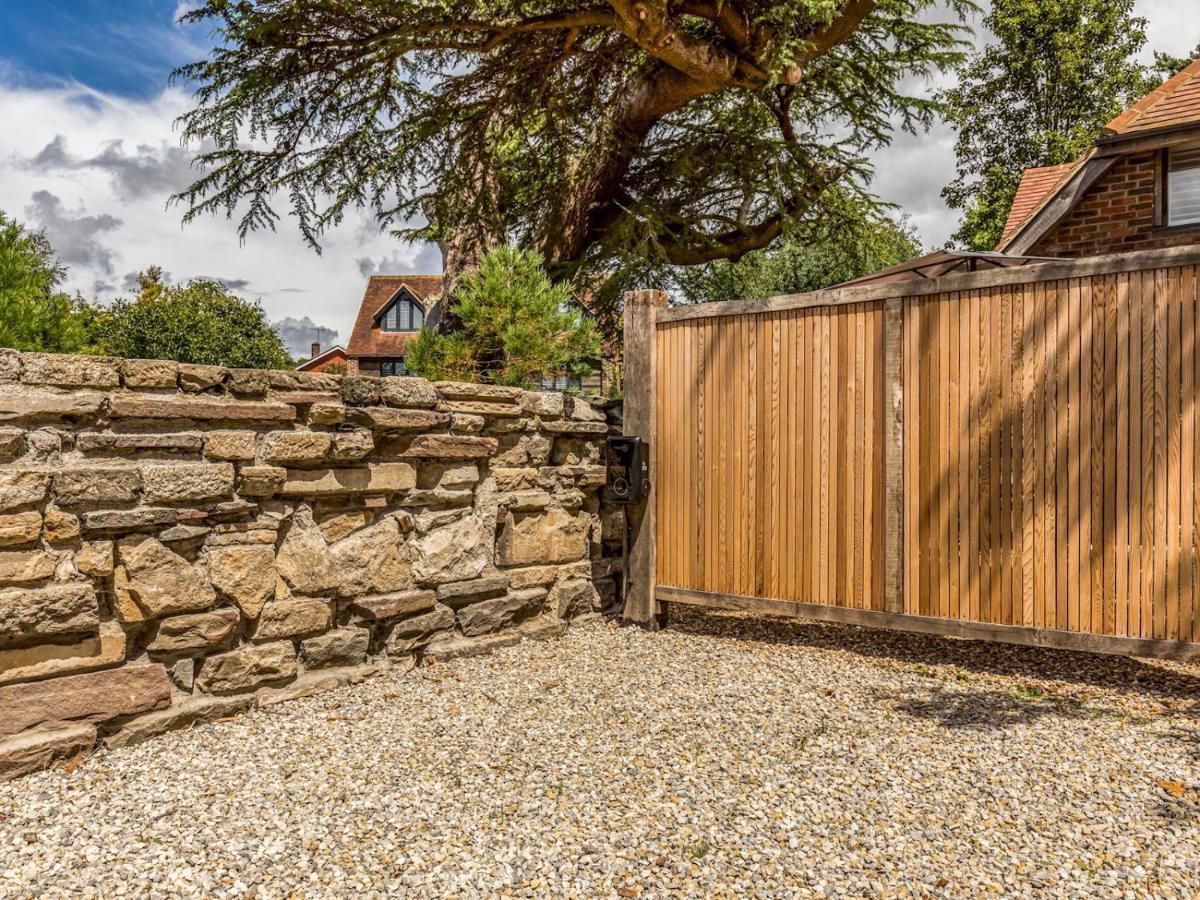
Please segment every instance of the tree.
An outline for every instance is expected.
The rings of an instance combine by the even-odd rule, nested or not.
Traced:
[[[27,231],[23,226],[0,211],[0,346],[29,351],[62,352],[77,352],[86,348],[89,340],[89,328],[92,312],[81,299],[71,297],[59,290],[67,269],[57,262],[53,249],[43,233]]]
[[[1177,57],[1163,51],[1154,51],[1154,61],[1151,67],[1151,73],[1158,80],[1166,80],[1176,74],[1196,60],[1200,58],[1200,44],[1199,42],[1187,57]]]
[[[996,39],[972,55],[958,70],[959,85],[943,93],[947,120],[957,129],[957,178],[942,191],[950,206],[966,212],[953,240],[975,251],[995,249],[1024,168],[1072,162],[1092,143],[1102,127],[1148,89],[1145,69],[1133,59],[1146,43],[1146,20],[1133,15],[1134,0],[995,0],[983,23]]]
[[[240,216],[240,234],[277,224],[276,197],[285,197],[303,235],[312,245],[352,207],[367,207],[401,238],[438,240],[446,248],[448,284],[491,248],[509,242],[540,252],[555,277],[608,273],[607,287],[619,286],[624,263],[688,265],[740,257],[771,244],[791,223],[820,218],[825,195],[833,185],[866,198],[867,152],[887,142],[893,128],[928,125],[936,104],[905,92],[905,81],[959,61],[961,25],[930,21],[934,0],[548,0],[507,4],[470,0],[308,0],[208,0],[186,18],[213,23],[222,40],[212,55],[175,73],[197,87],[197,107],[183,117],[185,139],[215,145],[198,158],[205,173],[177,198],[187,205],[186,219],[209,211]],[[960,16],[971,0],[948,0]]]
[[[170,359],[182,362],[254,368],[292,368],[294,364],[277,333],[271,328],[260,305],[237,297],[218,282],[199,278],[181,286],[163,285],[160,268],[153,267],[139,276],[140,293],[135,299],[118,299],[96,325],[99,340],[109,354],[130,358]]]
[[[912,259],[922,253],[919,241],[908,223],[859,204],[851,204],[841,215],[787,235],[769,249],[750,252],[738,262],[719,261],[699,266],[678,269],[674,274],[675,286],[687,302],[731,300],[815,291]]]
[[[425,327],[410,348],[406,363],[413,373],[432,379],[478,380],[532,388],[543,376],[581,376],[590,373],[598,364],[601,347],[595,324],[573,300],[570,284],[551,281],[538,254],[505,245],[488,252],[477,269],[463,276],[450,311],[462,325],[452,333],[439,333]]]

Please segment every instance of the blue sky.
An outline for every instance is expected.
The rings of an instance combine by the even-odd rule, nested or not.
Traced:
[[[27,84],[32,86],[71,81],[84,84],[98,91],[134,98],[150,98],[163,91],[172,68],[194,59],[208,48],[210,29],[205,26],[180,26],[175,23],[181,4],[175,0],[4,0],[0,5],[0,55]]]
[[[139,270],[158,264],[177,282],[196,277],[220,278],[243,296],[260,301],[294,348],[306,348],[319,327],[347,338],[369,273],[440,272],[440,257],[434,247],[406,245],[381,232],[368,215],[353,215],[325,239],[322,256],[307,248],[286,217],[277,232],[253,233],[243,245],[237,239],[233,222],[210,217],[182,226],[180,208],[168,206],[168,199],[195,179],[191,162],[197,148],[181,146],[175,120],[192,106],[186,86],[167,86],[173,68],[204,56],[213,41],[210,25],[181,26],[176,18],[196,0],[0,0],[0,210],[46,233],[69,271],[67,287],[106,302],[127,293]],[[926,133],[896,136],[891,146],[876,154],[875,192],[906,210],[926,246],[940,246],[954,229],[957,216],[942,203],[939,191],[954,173],[953,134],[943,126]],[[1147,58],[1155,49],[1182,55],[1200,42],[1200,16],[1195,15],[1196,0],[1136,0],[1136,12],[1149,20]]]

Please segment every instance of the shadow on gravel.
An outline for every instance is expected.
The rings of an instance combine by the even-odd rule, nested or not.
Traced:
[[[1131,658],[977,641],[710,610],[676,604],[671,609],[670,629],[676,632],[844,652],[905,665],[918,674],[932,674],[928,667],[948,667],[969,680],[972,674],[1007,677],[1027,681],[1053,681],[1079,687],[1093,687],[1156,701],[1169,708],[1172,715],[1200,721],[1200,666],[1170,667]],[[915,703],[910,712],[953,724],[962,720],[978,724],[990,720],[1002,727],[1006,722],[1027,721],[1045,715],[1098,715],[1084,703],[1033,688],[1023,697],[1018,686],[1013,694],[972,692],[940,692],[947,696]]]

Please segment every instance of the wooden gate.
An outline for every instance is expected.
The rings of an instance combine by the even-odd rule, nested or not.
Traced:
[[[648,292],[631,295],[627,311],[627,430],[651,440],[654,491],[631,556],[630,618],[649,622],[656,602],[681,602],[1023,643],[1180,658],[1200,658],[1200,441],[1196,400],[1200,385],[1198,248],[1185,248],[761,300],[660,309]]]

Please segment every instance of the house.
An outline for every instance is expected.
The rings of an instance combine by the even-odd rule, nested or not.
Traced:
[[[1073,163],[1028,169],[1023,175],[997,250],[1013,255],[1075,258],[1200,243],[1200,58],[1111,121],[1088,151]]]
[[[376,275],[369,278],[346,352],[348,359],[347,371],[352,374],[383,375],[401,375],[407,372],[405,361],[409,344],[416,338],[441,290],[442,279],[441,275]]]
[[[312,342],[310,358],[296,367],[296,371],[309,372],[321,372],[344,373],[347,369],[347,353],[345,348],[340,345],[335,345],[323,351],[319,342]]]

